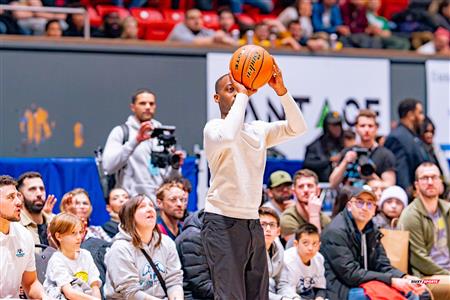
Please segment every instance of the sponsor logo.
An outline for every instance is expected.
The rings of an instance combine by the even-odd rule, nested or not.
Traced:
[[[419,279],[417,280],[411,280],[411,283],[414,284],[439,284],[440,280],[441,279]]]

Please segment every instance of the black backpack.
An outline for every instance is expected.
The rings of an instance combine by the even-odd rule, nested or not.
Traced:
[[[116,186],[116,179],[119,172],[124,169],[126,165],[119,170],[115,173],[111,174],[106,173],[103,167],[102,158],[103,152],[103,148],[104,147],[100,146],[94,151],[95,155],[95,159],[100,182],[102,189],[103,195],[106,200],[109,196],[110,191]],[[123,137],[122,144],[123,145],[128,141],[129,137],[129,127],[125,123],[120,125],[120,127],[123,133]]]

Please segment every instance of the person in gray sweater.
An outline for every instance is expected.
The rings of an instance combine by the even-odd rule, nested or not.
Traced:
[[[103,153],[103,166],[105,171],[109,174],[116,174],[116,187],[119,186],[123,188],[132,196],[142,193],[146,195],[156,203],[156,191],[165,179],[181,176],[179,169],[173,169],[170,165],[166,168],[159,168],[154,165],[151,160],[151,155],[152,151],[161,151],[162,149],[156,138],[151,138],[151,133],[153,129],[161,126],[161,123],[153,118],[156,111],[156,95],[151,91],[147,89],[142,89],[135,92],[130,107],[133,114],[129,116],[125,124],[128,130],[124,130],[121,125],[114,128],[109,135]]]
[[[161,299],[178,300],[183,299],[183,273],[175,244],[169,237],[160,233],[156,223],[156,210],[151,200],[143,195],[138,195],[125,203],[120,213],[119,233],[115,236],[113,245],[106,255],[105,262],[108,267],[106,276],[105,293],[106,299],[124,299],[151,300]],[[159,279],[157,273],[144,253],[148,255],[161,276],[163,283]]]

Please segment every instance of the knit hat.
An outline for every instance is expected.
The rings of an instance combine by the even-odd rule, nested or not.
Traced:
[[[383,203],[387,200],[391,198],[395,198],[400,200],[403,204],[405,208],[408,204],[408,197],[405,191],[400,187],[395,185],[395,186],[388,187],[388,188],[383,191],[378,204],[380,208],[382,207]]]

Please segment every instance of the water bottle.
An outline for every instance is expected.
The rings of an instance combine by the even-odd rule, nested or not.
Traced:
[[[251,45],[252,44],[253,44],[254,31],[253,30],[249,30],[246,32],[247,44]]]
[[[237,42],[238,42],[240,37],[240,33],[239,29],[234,29],[231,31],[231,35],[234,41]]]
[[[331,50],[336,50],[337,48],[337,41],[338,37],[337,34],[333,33],[332,34],[331,33],[329,37],[330,41],[330,44]]]

